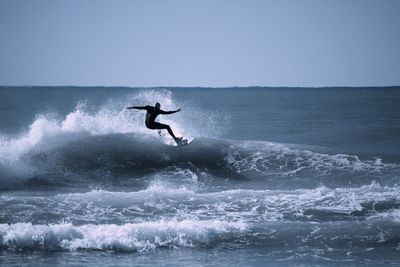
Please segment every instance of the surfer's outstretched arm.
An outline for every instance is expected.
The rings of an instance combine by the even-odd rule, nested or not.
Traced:
[[[132,107],[127,107],[127,109],[136,109],[143,110],[147,110],[148,106],[130,106]]]
[[[166,111],[160,110],[160,114],[169,115],[169,114],[173,114],[182,110],[180,109],[173,111]]]

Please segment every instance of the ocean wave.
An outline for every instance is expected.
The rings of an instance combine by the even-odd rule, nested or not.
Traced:
[[[28,223],[0,224],[0,251],[9,249],[18,250],[64,251],[89,250],[119,252],[144,252],[157,249],[201,248],[221,245],[239,249],[243,245],[262,248],[269,247],[276,256],[293,255],[293,249],[300,249],[306,254],[310,253],[325,256],[333,256],[332,251],[345,248],[349,251],[362,255],[371,255],[371,253],[379,253],[380,249],[398,251],[400,229],[397,222],[375,218],[362,222],[352,221],[348,222],[338,221],[317,223],[295,222],[266,222],[249,224],[238,221],[230,222],[219,220],[166,220],[121,224],[97,224],[74,225],[70,223],[52,224],[36,224]]]
[[[245,142],[238,142],[231,145],[227,158],[227,160],[236,171],[240,173],[250,172],[265,173],[269,172],[270,170],[279,171],[281,175],[286,176],[294,175],[309,170],[317,171],[322,174],[335,170],[347,170],[356,172],[361,171],[379,172],[385,168],[393,167],[397,167],[396,164],[385,164],[379,157],[372,160],[361,161],[357,155],[337,154],[330,154],[314,152],[310,150],[295,148],[283,144],[261,141],[247,141]]]
[[[214,192],[197,192],[184,187],[156,184],[147,189],[135,192],[120,192],[101,190],[94,190],[83,193],[58,194],[54,196],[35,196],[3,195],[0,204],[0,222],[18,223],[22,220],[40,224],[47,222],[57,223],[63,220],[68,220],[75,224],[106,223],[112,222],[118,224],[133,222],[137,223],[152,219],[162,220],[172,218],[183,220],[195,218],[201,220],[243,221],[247,223],[270,222],[311,222],[348,221],[363,221],[373,218],[389,218],[386,213],[400,209],[399,187],[391,187],[381,186],[375,183],[357,188],[341,188],[331,189],[324,187],[312,189],[280,190],[259,190],[239,189]]]
[[[167,221],[163,220],[161,221],[155,221],[118,225],[112,224],[96,225],[92,224],[77,226],[68,223],[64,224],[34,225],[30,223],[0,224],[0,243],[3,248],[30,249],[61,250],[74,250],[81,249],[115,251],[144,251],[159,248],[163,248],[207,246],[215,242],[220,242],[231,237],[235,234],[246,230],[246,224],[239,222],[227,222],[216,220],[208,220],[204,221],[192,220],[185,220],[181,221],[171,220]]]
[[[93,181],[99,182],[99,186],[124,181],[139,181],[131,178],[144,178],[156,173],[160,174],[165,173],[181,177],[178,172],[172,173],[170,169],[185,170],[196,176],[209,176],[243,180],[265,180],[265,186],[276,188],[317,187],[323,185],[331,187],[360,186],[376,181],[384,185],[392,185],[398,182],[400,167],[394,163],[385,163],[380,159],[362,160],[354,155],[320,153],[276,143],[256,141],[240,141],[217,139],[198,138],[189,146],[178,148],[165,145],[158,137],[138,134],[127,133],[123,134],[89,135],[85,134],[76,134],[54,144],[48,142],[34,147],[20,156],[18,160],[10,161],[6,164],[0,164],[0,173],[3,173],[0,184],[4,188],[21,184],[21,181],[32,185],[36,184],[63,185],[76,182],[88,185]],[[13,175],[18,178],[6,179]]]
[[[152,186],[145,190],[137,192],[113,192],[102,190],[95,190],[85,193],[60,194],[57,198],[61,201],[76,203],[90,202],[93,207],[107,207],[108,211],[104,210],[107,215],[114,208],[120,210],[132,207],[146,214],[186,218],[194,215],[202,219],[223,219],[233,221],[239,220],[247,222],[278,221],[314,221],[312,222],[365,220],[391,211],[400,209],[399,187],[386,187],[373,183],[357,188],[343,188],[331,189],[324,187],[312,189],[282,190],[253,190],[239,189],[214,192],[198,193],[183,187],[177,188],[159,185]]]
[[[50,146],[65,145],[66,142],[78,138],[82,135],[94,136],[111,134],[132,133],[153,137],[157,136],[157,132],[148,130],[144,125],[144,121],[145,115],[143,111],[130,111],[125,108],[134,104],[138,105],[159,102],[163,103],[163,109],[167,110],[182,106],[190,105],[190,109],[185,110],[185,117],[181,113],[177,113],[172,120],[167,116],[162,116],[161,121],[170,125],[178,136],[194,137],[197,136],[220,136],[223,131],[224,119],[217,120],[217,115],[197,108],[189,103],[177,103],[172,94],[169,90],[144,90],[134,94],[127,96],[123,101],[110,99],[107,103],[99,107],[94,111],[89,107],[85,101],[77,104],[74,110],[62,117],[52,113],[48,114],[38,114],[36,118],[30,126],[28,131],[15,136],[0,136],[0,163],[16,161],[23,155],[37,146]],[[196,113],[196,123],[191,122],[191,118]]]
[[[250,181],[263,180],[265,188],[300,188],[360,186],[376,181],[384,185],[393,185],[399,182],[400,165],[396,163],[388,163],[379,158],[360,159],[357,155],[320,153],[317,149],[305,149],[300,146],[252,140],[242,141],[219,138],[225,129],[224,118],[212,113],[190,107],[185,116],[179,113],[171,120],[164,116],[163,120],[172,126],[176,134],[196,138],[191,145],[179,148],[167,146],[164,139],[159,137],[157,132],[146,129],[143,124],[144,114],[140,112],[132,112],[125,109],[130,103],[151,103],[159,100],[167,110],[189,103],[177,103],[169,90],[149,90],[137,93],[124,100],[108,102],[94,111],[89,111],[85,104],[78,104],[74,110],[62,118],[50,114],[38,116],[30,126],[26,133],[10,137],[0,137],[0,189],[40,187],[61,187],[74,185],[87,188],[95,186],[118,185],[130,186],[139,189],[147,186],[146,179],[151,175],[185,177],[184,171],[200,179],[216,182],[211,177],[227,178],[233,181]],[[196,123],[192,118],[196,115]]]

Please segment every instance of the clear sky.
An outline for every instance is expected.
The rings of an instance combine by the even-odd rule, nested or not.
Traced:
[[[0,85],[29,85],[172,86],[358,86],[373,86],[400,85],[400,0],[238,0],[158,0],[129,1],[111,0],[34,0],[0,0]]]

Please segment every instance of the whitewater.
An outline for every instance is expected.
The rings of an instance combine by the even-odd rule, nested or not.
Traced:
[[[39,263],[51,265],[152,265],[195,266],[216,265],[237,266],[314,264],[319,266],[366,265],[400,265],[400,97],[400,88],[115,88],[99,87],[0,87],[0,265]],[[160,101],[163,110],[183,109],[177,114],[158,117],[159,122],[169,124],[177,136],[195,138],[192,144],[182,147],[174,147],[166,144],[169,140],[168,134],[159,135],[144,126],[144,112],[125,110],[130,105],[152,105]]]

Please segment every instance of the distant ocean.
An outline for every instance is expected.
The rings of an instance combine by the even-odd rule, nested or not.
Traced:
[[[176,88],[63,87],[0,87],[0,265],[25,264],[69,265],[184,266],[295,266],[299,265],[340,266],[400,265],[400,87],[365,88]],[[157,132],[144,128],[144,111],[124,109],[132,105],[153,105],[159,101],[163,110],[183,109],[178,114],[158,116],[158,121],[169,124],[176,135],[195,138],[191,145],[180,147],[167,146],[164,142],[168,135],[159,136]]]

